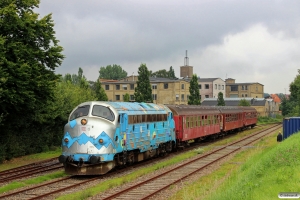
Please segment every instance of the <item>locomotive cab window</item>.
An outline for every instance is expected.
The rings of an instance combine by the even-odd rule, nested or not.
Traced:
[[[115,117],[112,111],[107,107],[99,105],[95,105],[93,106],[92,115],[95,116],[107,119],[111,121],[114,121]]]
[[[76,109],[71,115],[70,117],[70,121],[80,117],[87,116],[89,112],[90,106],[91,105],[84,105],[86,106],[81,106]]]

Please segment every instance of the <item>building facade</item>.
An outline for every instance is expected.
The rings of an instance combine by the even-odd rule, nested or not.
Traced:
[[[187,104],[189,95],[189,81],[182,79],[176,79],[176,80],[165,78],[159,78],[151,77],[150,82],[152,89],[152,97],[154,103],[165,104]],[[134,101],[134,97],[135,87],[137,87],[136,81],[138,80],[138,76],[130,76],[118,81],[104,80],[100,80],[102,87],[105,91],[108,97],[108,101],[124,101],[124,97],[126,93],[130,95],[130,101]]]
[[[264,96],[264,85],[263,85],[259,83],[235,83],[235,79],[233,79],[229,78],[225,80],[226,86],[226,91],[225,96],[228,98],[245,98],[243,97],[250,98],[263,98]]]
[[[220,78],[199,78],[198,81],[200,92],[201,97],[201,101],[202,101],[206,98],[216,98],[218,97],[218,93],[221,92],[223,93],[223,97],[225,97],[226,92],[226,88],[225,81],[224,81]]]

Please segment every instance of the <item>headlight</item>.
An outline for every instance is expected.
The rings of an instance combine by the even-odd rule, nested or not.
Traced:
[[[87,119],[82,119],[81,122],[82,125],[86,125],[87,123]]]

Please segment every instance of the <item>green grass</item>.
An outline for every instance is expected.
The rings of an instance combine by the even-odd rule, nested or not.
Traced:
[[[281,122],[283,121],[283,116],[279,115],[275,115],[277,116],[275,118],[269,117],[258,117],[258,123],[256,124],[267,124]]]
[[[0,187],[0,194],[12,190],[27,186],[41,183],[47,181],[57,178],[60,178],[67,175],[62,171],[58,171],[60,172],[56,172],[42,176],[41,176],[34,178],[16,182],[15,181],[8,184],[4,186]]]

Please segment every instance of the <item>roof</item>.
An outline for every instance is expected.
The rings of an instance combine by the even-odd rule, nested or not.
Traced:
[[[274,101],[274,102],[278,103],[281,103],[281,100],[277,94],[272,94],[270,95]]]
[[[225,106],[238,106],[239,103],[241,99],[244,99],[249,102],[251,106],[265,106],[266,102],[267,101],[263,98],[224,98],[225,104]],[[201,104],[201,105],[206,106],[216,106],[218,101],[217,102],[217,98],[205,98]]]
[[[265,86],[263,84],[256,82],[251,82],[247,83],[226,83],[226,86],[235,85],[248,85],[259,84],[263,86]]]

